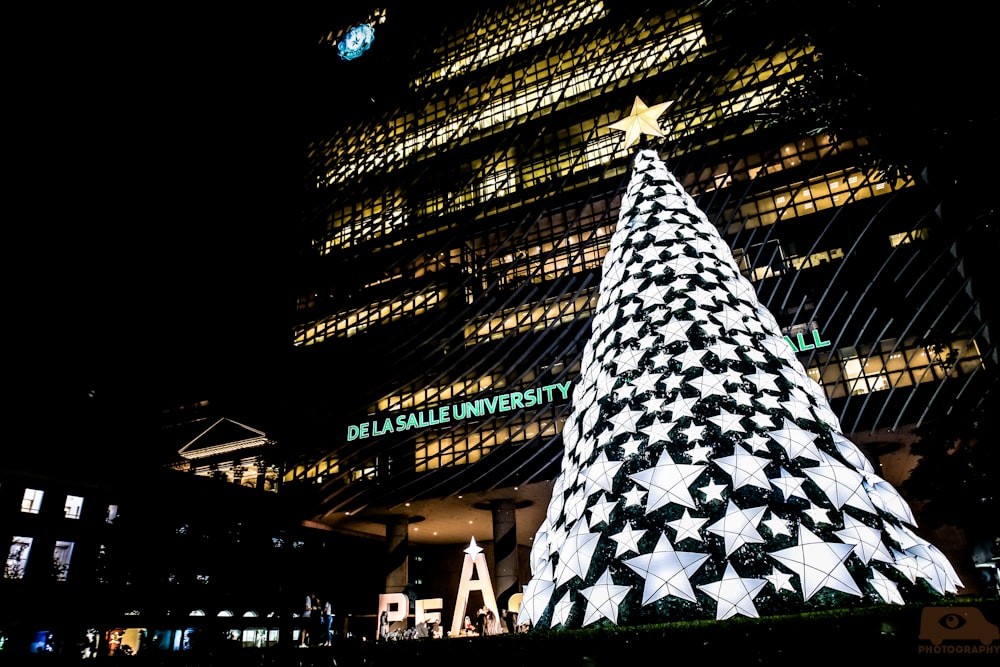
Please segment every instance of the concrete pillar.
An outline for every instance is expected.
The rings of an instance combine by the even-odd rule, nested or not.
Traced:
[[[496,597],[501,610],[506,609],[511,595],[520,592],[520,586],[516,515],[516,506],[514,500],[503,500],[492,503],[493,539],[494,578]]]
[[[408,583],[408,518],[403,516],[390,518],[386,525],[386,555],[384,567],[385,577],[385,593],[403,593]]]

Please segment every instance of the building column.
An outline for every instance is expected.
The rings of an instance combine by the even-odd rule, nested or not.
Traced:
[[[519,563],[517,537],[516,514],[516,503],[512,500],[502,500],[492,503],[493,538],[494,582],[497,600],[501,610],[506,609],[511,596],[520,591]]]
[[[384,566],[385,578],[385,593],[404,593],[408,582],[408,518],[404,516],[390,518],[386,524],[386,554]]]

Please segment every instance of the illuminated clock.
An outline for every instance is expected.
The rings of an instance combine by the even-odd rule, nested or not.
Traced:
[[[369,24],[365,23],[350,28],[344,35],[337,45],[338,51],[341,58],[347,60],[352,60],[362,55],[371,45],[374,39],[374,28]]]

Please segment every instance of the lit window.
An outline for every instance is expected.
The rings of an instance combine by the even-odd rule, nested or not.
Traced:
[[[65,518],[78,519],[81,517],[83,501],[84,501],[83,497],[72,495],[67,495],[65,506]]]
[[[44,492],[41,490],[26,488],[21,503],[21,511],[27,513],[38,514],[40,509]]]
[[[23,578],[26,567],[33,538],[29,537],[15,536],[11,542],[5,566],[4,578],[11,579],[18,579]]]
[[[70,565],[74,543],[65,541],[56,541],[53,556],[52,562],[54,574],[57,581],[65,581],[67,577]]]
[[[830,399],[852,394],[857,395],[915,385],[928,381],[941,380],[948,376],[973,373],[982,368],[982,358],[974,339],[956,339],[939,351],[934,348],[921,345],[913,338],[904,343],[893,339],[885,339],[875,349],[867,347],[860,349],[852,347],[843,348],[838,351],[840,367],[820,361],[818,366],[809,369],[810,377],[819,378]]]
[[[890,235],[889,240],[891,247],[896,247],[900,245],[912,243],[915,241],[927,240],[929,237],[929,228],[925,227],[905,232]]]
[[[113,524],[118,516],[118,505],[112,504],[108,506],[106,516],[106,522],[109,524]]]

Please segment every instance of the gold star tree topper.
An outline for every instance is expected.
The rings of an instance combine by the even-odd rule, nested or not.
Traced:
[[[674,102],[672,100],[648,107],[637,95],[630,115],[621,120],[611,124],[607,127],[625,132],[624,142],[622,148],[627,149],[638,142],[642,135],[659,136],[665,136],[658,126],[657,118]]]

